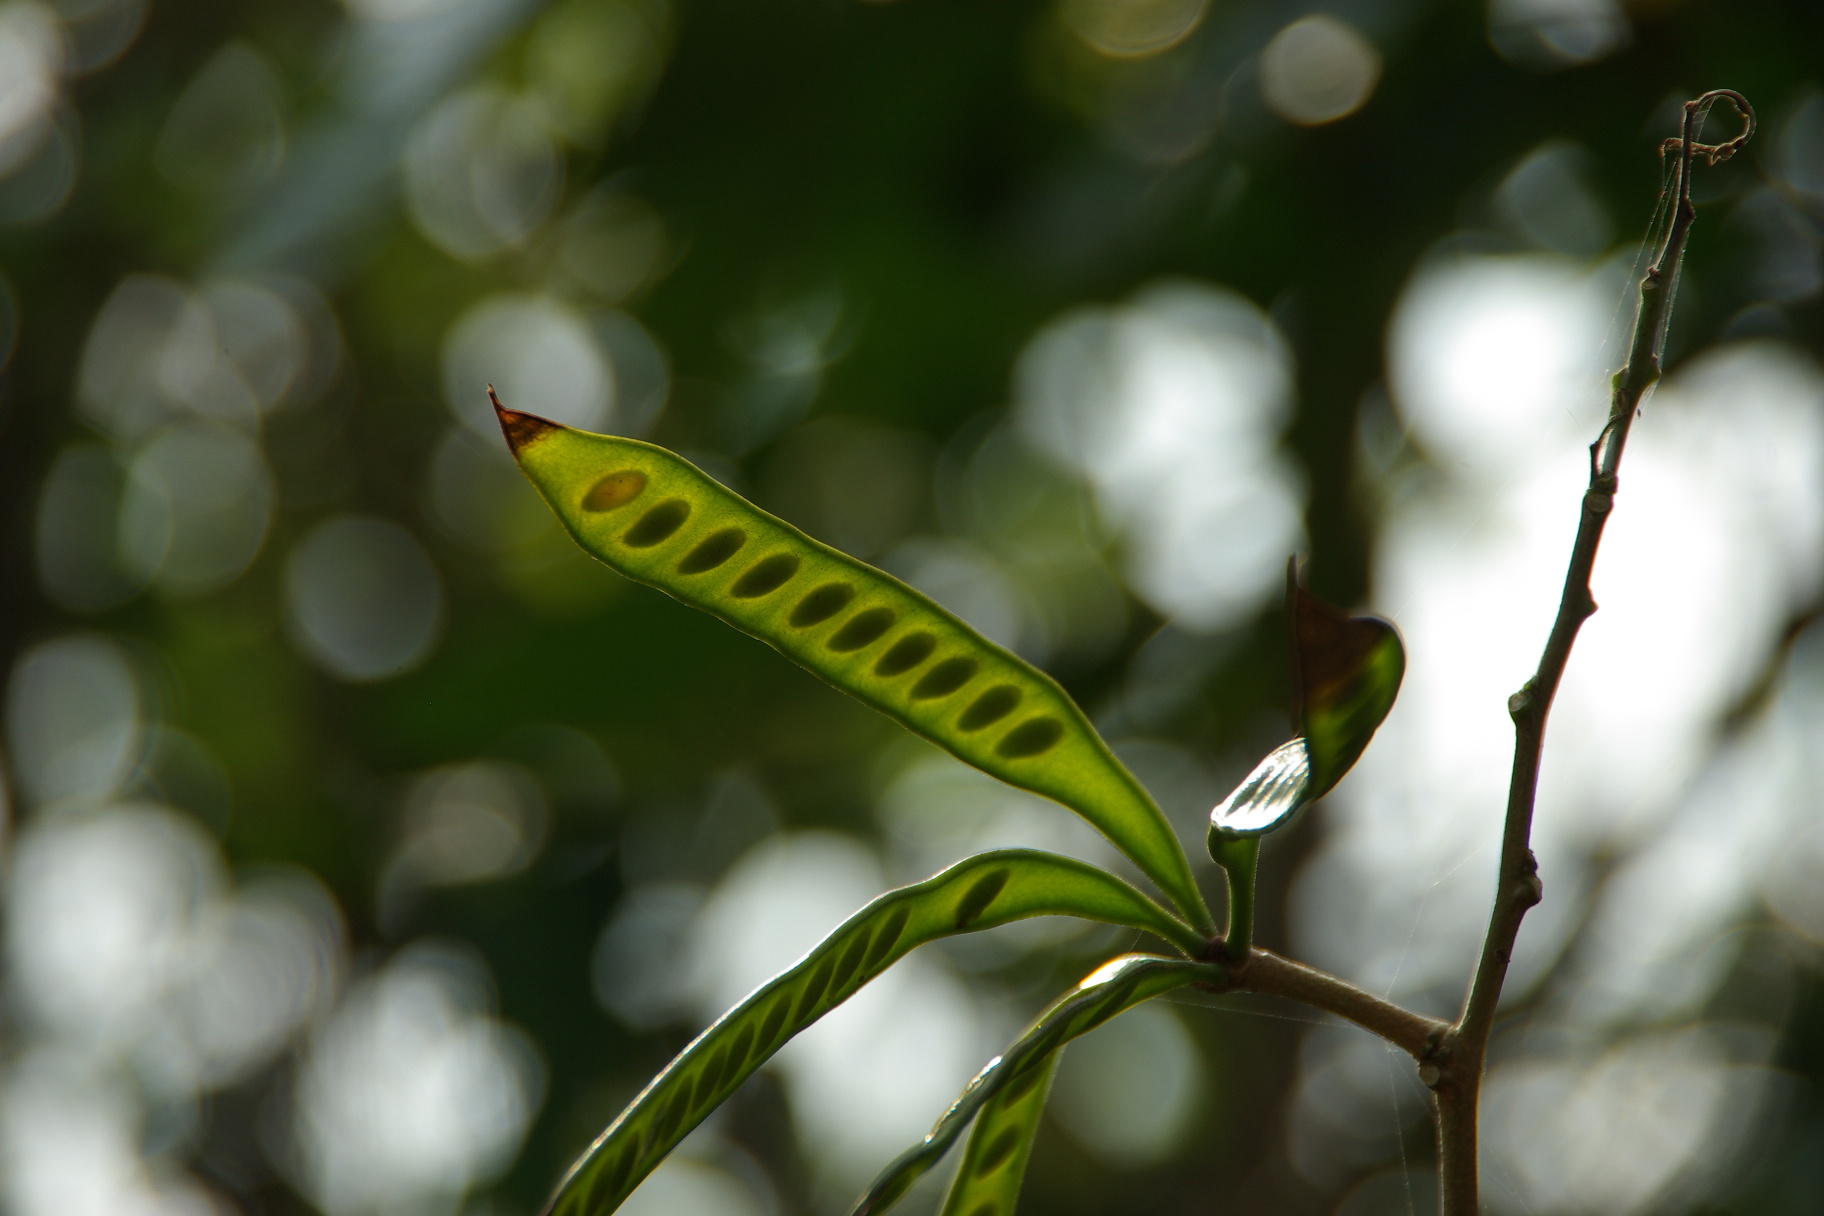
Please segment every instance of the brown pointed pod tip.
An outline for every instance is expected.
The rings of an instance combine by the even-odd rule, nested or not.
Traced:
[[[551,432],[561,429],[559,425],[536,415],[507,408],[501,402],[491,383],[487,389],[490,400],[495,410],[505,438],[510,448],[516,455],[524,447]]]

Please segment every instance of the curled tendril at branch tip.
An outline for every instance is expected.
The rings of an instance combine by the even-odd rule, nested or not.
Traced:
[[[1733,90],[1720,89],[1710,91],[1683,105],[1687,120],[1683,129],[1691,134],[1669,137],[1662,142],[1660,151],[1662,158],[1668,153],[1684,153],[1687,138],[1691,139],[1688,153],[1694,157],[1702,157],[1708,166],[1715,166],[1728,160],[1745,146],[1756,131],[1756,116],[1752,107],[1741,94]],[[1743,130],[1730,140],[1715,144],[1697,142],[1694,137],[1711,107],[1719,100],[1727,100],[1743,120]]]

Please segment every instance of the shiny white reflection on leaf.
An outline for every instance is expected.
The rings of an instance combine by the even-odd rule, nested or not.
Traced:
[[[1229,836],[1258,836],[1274,830],[1303,805],[1310,777],[1309,762],[1305,740],[1298,738],[1281,745],[1268,755],[1230,795],[1212,809],[1210,819],[1211,826]]]
[[[312,1038],[296,1093],[294,1130],[301,1183],[314,1202],[330,1216],[455,1209],[470,1188],[498,1177],[513,1161],[541,1096],[543,1073],[527,1037],[488,1014],[486,976],[468,955],[420,944],[406,950],[351,992],[333,1017]]]
[[[1117,58],[1141,57],[1159,53],[1184,41],[1203,22],[1210,0],[1064,0],[1059,13],[1064,25],[1091,47],[1102,53]]]
[[[127,601],[144,583],[122,568],[119,558],[118,533],[125,473],[109,450],[98,444],[74,444],[61,450],[41,485],[34,534],[39,585],[54,602],[77,613],[101,611]]]
[[[7,738],[17,781],[28,805],[104,800],[130,776],[143,746],[141,692],[129,661],[116,645],[95,636],[73,635],[42,643],[27,651],[14,667],[7,691]]]
[[[1169,1159],[1187,1133],[1201,1103],[1206,1066],[1190,1036],[1170,1007],[1155,1001],[1134,1008],[1072,1043],[1064,1052],[1052,1098],[1056,1115],[1075,1139],[1108,1164],[1121,1170],[1142,1167]]]
[[[1299,476],[1279,450],[1278,436],[1288,412],[1291,370],[1284,341],[1260,310],[1233,293],[1191,282],[1154,283],[1123,307],[1079,309],[1049,324],[1026,348],[1018,368],[1019,422],[1041,449],[1088,479],[1103,514],[1127,543],[1129,583],[1156,609],[1195,628],[1214,629],[1233,624],[1279,587],[1285,556],[1300,544],[1303,490]]]
[[[1617,0],[1488,0],[1489,37],[1498,52],[1511,61],[1537,68],[1565,68],[1593,62],[1627,45],[1632,31]]]
[[[359,516],[337,516],[318,525],[299,542],[288,561],[286,582],[289,630],[296,645],[332,674],[349,681],[372,681],[398,674],[424,661],[435,643],[443,614],[441,582],[431,560],[411,534],[391,521]]]
[[[693,1010],[685,949],[705,896],[703,888],[691,883],[653,883],[632,888],[623,898],[595,944],[591,966],[592,989],[599,1003],[626,1025],[637,1030],[649,1030],[683,1019]]]
[[[920,953],[900,963],[785,1047],[774,1060],[786,1086],[801,1147],[815,1164],[820,1190],[833,1200],[848,1200],[884,1163],[923,1134],[992,1052],[968,991],[935,958]],[[691,949],[699,1013],[705,1023],[726,1010],[760,983],[787,967],[884,888],[877,861],[858,841],[816,831],[768,840],[749,852],[723,879],[700,914]]]
[[[284,92],[278,76],[262,54],[249,43],[237,40],[226,44],[205,63],[177,97],[153,148],[153,163],[168,180],[191,189],[229,194],[242,194],[266,181],[277,171],[285,156]]]
[[[242,432],[198,425],[177,425],[155,436],[134,456],[121,504],[121,564],[134,578],[177,596],[197,596],[221,589],[243,574],[262,548],[272,511],[274,490],[260,447]]]
[[[1644,1211],[1679,1213],[1699,1206],[1757,1125],[1756,1113],[1774,1075],[1755,1061],[1737,1062],[1724,1032],[1703,1026],[1631,1039],[1594,1059],[1537,1059],[1491,1068],[1484,1099],[1485,1154],[1505,1172],[1513,1189],[1490,1187],[1488,1196],[1498,1212],[1544,1216],[1625,1216]]]
[[[562,169],[540,108],[534,103],[491,89],[473,89],[445,99],[412,131],[404,155],[407,203],[410,214],[426,238],[454,257],[472,261],[518,245],[547,217],[559,193]]]
[[[1320,125],[1346,117],[1361,108],[1372,95],[1381,74],[1381,56],[1353,26],[1331,15],[1317,15],[1300,18],[1279,31],[1262,50],[1259,63],[1261,97],[1274,112],[1289,122],[1301,125]]]
[[[203,905],[217,897],[222,881],[214,845],[193,821],[159,808],[143,806],[41,818],[21,836],[7,897],[8,954],[17,994],[37,1029],[90,1047],[123,1049],[145,1030],[172,980],[185,965],[185,942]]]
[[[499,426],[485,393],[491,383],[508,406],[578,428],[600,432],[615,427],[617,399],[614,371],[584,316],[566,305],[545,295],[498,294],[484,299],[464,313],[445,337],[443,348],[444,393],[456,416],[486,441],[499,443]]]
[[[34,154],[48,134],[64,62],[64,45],[55,14],[43,5],[27,0],[15,0],[0,6],[0,176],[14,172]]]

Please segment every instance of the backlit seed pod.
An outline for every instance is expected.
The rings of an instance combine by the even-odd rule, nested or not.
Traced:
[[[766,642],[812,672],[999,779],[1058,801],[1083,815],[1139,866],[1201,931],[1214,929],[1183,852],[1166,818],[1138,780],[1118,761],[1073,701],[1049,676],[981,636],[932,600],[880,571],[825,545],[747,502],[677,455],[649,443],[582,432],[495,403],[504,432],[523,470],[582,548],[629,578],[647,583]]]
[[[791,969],[766,984],[702,1033],[627,1108],[568,1171],[549,1207],[550,1216],[600,1216],[613,1211],[693,1128],[795,1035],[839,1005],[914,948],[937,939],[1043,915],[1074,916],[1152,933],[1191,953],[1201,948],[1203,939],[1121,879],[1081,861],[1028,850],[1002,850],[970,858],[924,882],[885,894],[848,920]]]

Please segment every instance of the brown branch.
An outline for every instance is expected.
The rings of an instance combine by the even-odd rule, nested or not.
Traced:
[[[1424,1066],[1435,1051],[1450,1024],[1405,1009],[1337,977],[1259,948],[1253,948],[1235,972],[1228,990],[1253,992],[1289,998],[1347,1019],[1405,1050]]]
[[[1495,896],[1483,949],[1460,1018],[1441,1039],[1431,1080],[1438,1104],[1439,1166],[1443,1216],[1477,1216],[1479,1209],[1477,1165],[1479,1091],[1497,1005],[1522,919],[1543,894],[1529,840],[1547,717],[1581,624],[1597,609],[1589,585],[1596,555],[1618,485],[1618,469],[1631,424],[1645,394],[1660,378],[1664,337],[1672,306],[1678,270],[1695,214],[1689,186],[1695,156],[1715,165],[1743,147],[1755,128],[1753,111],[1741,94],[1719,89],[1685,104],[1680,135],[1661,150],[1677,152],[1672,219],[1663,241],[1639,285],[1638,311],[1627,363],[1616,377],[1610,418],[1590,450],[1590,477],[1558,612],[1535,675],[1509,701],[1516,742]],[[1728,100],[1745,122],[1738,137],[1718,145],[1698,144],[1696,137],[1709,110],[1719,100]]]

